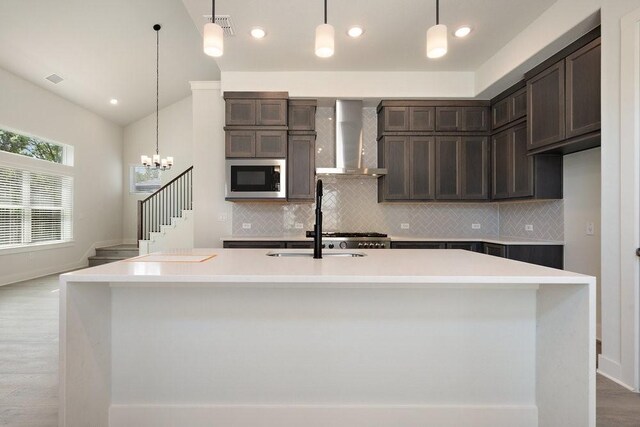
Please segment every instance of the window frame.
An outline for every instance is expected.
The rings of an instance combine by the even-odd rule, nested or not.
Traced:
[[[42,162],[48,165],[61,165],[73,167],[75,158],[74,153],[74,148],[72,145],[61,143],[57,141],[39,136],[28,132],[20,131],[10,127],[0,124],[0,130],[16,134],[22,136],[38,140],[45,143],[56,145],[61,147],[63,151],[62,156],[62,160],[60,163],[16,153],[0,150],[0,153],[17,157],[22,158],[30,159],[34,161]]]
[[[158,169],[158,175],[160,182],[157,188],[152,190],[146,191],[136,191],[135,172],[136,168],[147,168],[141,164],[129,164],[129,194],[134,195],[150,195],[154,193],[159,190],[163,186],[162,179],[162,171]]]

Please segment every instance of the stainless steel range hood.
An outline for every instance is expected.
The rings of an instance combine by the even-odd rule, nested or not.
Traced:
[[[347,177],[370,177],[375,178],[387,173],[387,169],[364,167],[362,157],[363,145],[362,114],[363,104],[361,100],[338,100],[336,103],[336,129],[335,152],[336,164],[334,168],[316,168],[316,175],[346,176]]]

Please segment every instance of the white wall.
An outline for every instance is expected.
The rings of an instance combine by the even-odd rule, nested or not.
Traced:
[[[168,182],[193,164],[193,144],[192,97],[189,96],[159,111],[159,139],[160,155],[164,157],[173,155],[175,164],[171,170],[162,172],[162,180],[163,184]],[[135,242],[137,238],[137,202],[149,196],[150,194],[130,193],[130,165],[140,163],[140,155],[145,154],[149,156],[155,153],[156,129],[156,117],[154,113],[125,127],[124,136],[123,159],[124,163],[123,174],[123,212],[122,216],[123,224],[123,236],[126,241]]]
[[[220,82],[192,82],[193,114],[193,128],[194,170],[193,174],[194,218],[194,247],[222,247],[221,237],[231,234],[231,203],[224,201],[225,193],[225,160],[224,137],[224,121],[225,107],[220,88]]]
[[[74,146],[75,165],[71,170],[74,180],[74,244],[56,248],[9,254],[0,252],[0,284],[4,284],[79,267],[87,264],[87,255],[92,255],[94,246],[121,242],[122,232],[122,128],[80,107],[26,81],[0,68],[0,127],[5,127],[54,141]],[[4,160],[11,159],[10,154],[5,154]]]
[[[597,323],[598,337],[601,338],[601,258],[601,205],[600,200],[601,194],[600,149],[598,148],[564,156],[564,211],[565,269],[597,277]],[[594,223],[594,235],[588,235],[586,228],[587,223]]]

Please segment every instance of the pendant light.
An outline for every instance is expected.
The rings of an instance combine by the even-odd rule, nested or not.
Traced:
[[[426,54],[428,58],[439,58],[443,56],[447,53],[447,26],[439,23],[439,0],[436,0],[436,25],[429,28],[426,34]]]
[[[324,0],[324,23],[317,26],[315,38],[315,53],[318,57],[325,58],[333,56],[334,52],[334,45],[335,31],[332,25],[327,23],[327,0]]]
[[[156,32],[156,151],[152,158],[143,154],[141,157],[141,163],[146,167],[150,169],[168,170],[172,167],[174,162],[173,157],[161,158],[159,154],[159,32],[162,25],[156,24],[152,27]]]
[[[221,26],[215,23],[215,0],[212,0],[212,13],[211,22],[205,24],[204,28],[203,45],[204,54],[214,57],[222,57],[224,50],[223,43],[223,30]]]

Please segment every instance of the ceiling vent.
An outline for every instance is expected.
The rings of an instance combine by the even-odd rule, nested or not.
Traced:
[[[219,25],[223,30],[224,36],[234,36],[235,34],[232,21],[230,15],[215,15],[215,23]],[[207,23],[211,22],[211,15],[202,15]]]
[[[46,79],[55,84],[57,84],[63,81],[64,79],[58,75],[56,74],[52,74],[48,76],[47,75]]]

